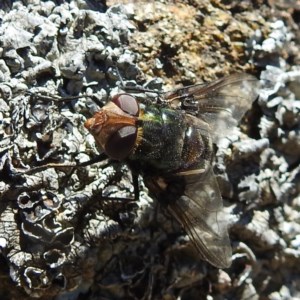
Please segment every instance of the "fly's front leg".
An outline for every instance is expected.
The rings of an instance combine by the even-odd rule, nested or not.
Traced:
[[[23,168],[17,168],[16,171],[17,174],[25,174],[29,175],[37,173],[45,170],[51,168],[66,170],[71,169],[71,173],[76,169],[82,167],[88,166],[99,162],[104,161],[108,158],[105,154],[100,154],[100,155],[88,161],[79,163],[75,162],[53,163],[48,163],[30,168],[27,169]],[[52,95],[35,93],[36,92],[27,91],[27,95],[30,97],[30,101],[34,103],[38,101],[39,102],[51,102],[57,105],[64,103],[68,103],[81,98],[92,98],[92,101],[97,105],[101,107],[103,104],[98,102],[94,99],[93,95],[81,95],[62,97]],[[53,122],[59,128],[61,124],[57,125],[57,122]],[[51,127],[50,131],[55,130],[55,127]],[[44,125],[44,126],[48,125],[49,126],[49,124]],[[52,123],[50,125],[54,125]],[[104,163],[105,166],[105,161]]]
[[[118,201],[133,202],[139,200],[139,190],[138,175],[133,173],[132,174],[132,182],[134,190],[134,193],[133,197],[115,197],[107,196],[107,197],[102,195],[102,192],[100,197],[106,200]]]
[[[98,203],[109,217],[114,220],[118,222],[121,227],[125,229],[132,225],[136,217],[137,201],[135,201],[139,199],[139,193],[138,174],[132,174],[132,182],[134,189],[134,197],[122,197],[104,196],[102,190],[96,193],[91,200],[92,203]]]
[[[80,163],[73,162],[61,163],[51,163],[40,166],[34,167],[28,169],[22,170],[24,169],[17,169],[17,173],[21,174],[25,174],[29,175],[37,173],[50,168],[61,169],[68,168],[77,169],[75,168],[85,167],[96,163],[103,162],[104,167],[107,163],[108,165],[108,160],[107,156],[103,153],[90,160]]]
[[[25,93],[30,96],[31,101],[39,101],[47,103],[50,102],[57,104],[55,105],[70,103],[76,100],[83,99],[90,99],[97,107],[97,109],[101,108],[104,105],[101,99],[95,94],[85,94],[73,96],[62,96],[50,95],[28,91]]]
[[[29,91],[28,91],[25,93],[34,99],[37,99],[46,102],[52,101],[57,103],[62,102],[66,103],[67,102],[68,102],[82,98],[86,98],[88,96],[83,95],[73,96],[62,97],[51,95],[39,94]]]

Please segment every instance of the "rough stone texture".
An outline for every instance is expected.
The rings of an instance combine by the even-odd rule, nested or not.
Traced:
[[[164,299],[298,299],[300,295],[300,213],[299,155],[300,151],[300,48],[299,37],[300,1],[226,1],[218,0],[158,2],[129,1],[125,6],[112,6],[108,9],[99,1],[6,1],[0,3],[0,231],[1,266],[0,299]],[[216,150],[215,168],[226,208],[231,213],[230,234],[234,252],[232,268],[218,271],[195,256],[178,224],[149,197],[140,177],[140,199],[136,202],[106,200],[107,197],[132,197],[131,176],[126,166],[105,161],[75,170],[71,168],[40,168],[24,174],[25,170],[50,163],[83,162],[97,156],[97,150],[94,141],[83,126],[84,121],[113,94],[119,90],[120,83],[115,67],[117,66],[125,83],[153,88],[171,88],[178,84],[190,84],[213,79],[238,70],[253,73],[260,78],[262,86],[260,97],[234,134],[222,142]],[[88,95],[64,102],[59,101],[60,96]],[[36,94],[57,98],[37,97]]]

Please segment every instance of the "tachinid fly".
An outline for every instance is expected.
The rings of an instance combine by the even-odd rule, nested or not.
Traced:
[[[202,258],[218,268],[225,268],[230,266],[232,253],[227,228],[226,218],[224,214],[221,196],[218,185],[211,166],[213,150],[213,143],[218,143],[221,138],[228,136],[258,95],[258,82],[256,78],[247,74],[234,74],[207,84],[198,84],[177,89],[173,91],[159,94],[159,104],[153,105],[147,105],[138,102],[132,94],[118,94],[107,104],[91,118],[86,121],[85,126],[95,138],[97,144],[106,155],[113,159],[126,162],[134,174],[142,173],[146,185],[153,196],[155,196],[182,225]]]

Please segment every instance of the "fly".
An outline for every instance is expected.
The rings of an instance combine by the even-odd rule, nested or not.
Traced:
[[[97,144],[103,153],[112,159],[124,162],[131,168],[135,182],[138,174],[142,174],[146,185],[151,193],[161,204],[165,206],[173,217],[179,221],[202,258],[218,268],[226,268],[230,266],[232,253],[220,191],[212,168],[213,144],[218,144],[222,138],[228,136],[258,95],[258,80],[251,75],[237,73],[206,84],[198,84],[159,94],[158,100],[159,105],[147,105],[140,102],[132,94],[124,93],[115,96],[91,118],[85,122],[85,126],[94,137]]]

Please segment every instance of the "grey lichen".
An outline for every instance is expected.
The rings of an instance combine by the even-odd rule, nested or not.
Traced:
[[[19,1],[1,3],[0,48],[0,231],[1,271],[0,295],[5,299],[21,298],[76,299],[81,294],[90,299],[222,299],[266,299],[299,298],[299,238],[300,234],[299,159],[300,148],[299,125],[300,72],[299,63],[299,6],[290,6],[285,14],[270,0],[269,5],[255,1],[217,1],[183,1],[179,3],[132,1],[128,4],[112,6],[107,11],[104,4],[93,1],[70,1],[58,4],[53,1],[29,1],[26,6]],[[83,126],[84,121],[121,88],[116,66],[126,85],[135,85],[139,82],[149,89],[160,89],[163,83],[169,87],[181,82],[190,84],[201,79],[208,80],[239,70],[254,72],[261,78],[261,90],[260,97],[235,133],[219,145],[214,164],[227,212],[230,212],[230,235],[234,251],[232,268],[218,271],[200,260],[190,247],[187,238],[178,225],[149,195],[140,177],[140,199],[136,202],[120,200],[112,201],[108,197],[129,199],[133,196],[130,171],[124,166],[106,161],[78,169],[68,168],[44,168],[32,173],[25,171],[49,163],[84,162],[96,156],[98,151],[94,141]],[[60,97],[79,96],[67,101],[60,101]]]

